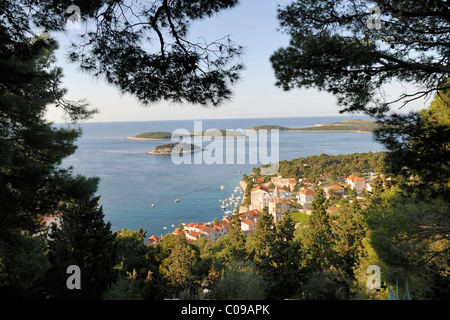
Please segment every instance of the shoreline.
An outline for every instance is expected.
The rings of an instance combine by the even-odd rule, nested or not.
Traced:
[[[327,133],[334,132],[346,132],[365,133],[374,133],[370,131],[349,130],[309,130],[293,129],[291,130],[279,130],[279,132],[317,132],[324,133],[329,132]],[[258,132],[261,130],[247,129],[243,131],[246,132],[251,132],[256,131],[254,132]],[[264,129],[268,131],[275,130],[276,129]]]
[[[155,152],[155,150],[151,151],[145,153],[147,154],[152,155],[171,155],[172,153],[172,151],[168,152]],[[204,150],[196,150],[194,151],[186,151],[176,153],[178,154],[187,154],[191,153],[200,152]]]
[[[225,139],[229,139],[248,138],[248,136],[212,136],[204,135],[191,134],[185,136],[196,137],[206,138]],[[128,137],[123,138],[126,140],[145,141],[172,141],[171,138],[146,138]],[[177,142],[179,141],[175,141],[173,142]]]
[[[169,138],[144,138],[130,137],[126,137],[123,139],[128,140],[145,141],[155,141],[172,140]]]

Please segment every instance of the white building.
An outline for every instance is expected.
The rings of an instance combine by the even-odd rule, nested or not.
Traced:
[[[314,195],[317,193],[312,190],[305,190],[299,193],[298,202],[302,205],[304,209],[310,209],[311,207],[311,205],[314,199]]]
[[[355,190],[357,193],[361,193],[362,191],[366,186],[366,184],[365,179],[352,175],[348,175],[350,176],[346,177],[346,184],[350,185],[351,189]]]

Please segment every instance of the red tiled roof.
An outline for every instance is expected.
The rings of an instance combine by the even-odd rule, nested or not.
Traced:
[[[254,222],[248,219],[243,219],[241,222],[247,225],[250,225],[254,223]]]
[[[200,234],[194,231],[192,231],[188,233],[188,235],[194,238],[199,238],[200,236]]]
[[[354,182],[359,181],[365,181],[364,179],[353,175],[349,175],[346,179],[354,181]]]
[[[336,190],[343,190],[344,188],[344,187],[337,185],[329,185],[331,186],[327,186],[326,188]]]
[[[260,190],[267,192],[268,192],[268,189],[264,187],[260,186],[258,186],[254,188],[250,191],[252,192]]]
[[[312,190],[304,190],[306,191],[302,191],[301,194],[308,195],[314,195],[317,193]]]

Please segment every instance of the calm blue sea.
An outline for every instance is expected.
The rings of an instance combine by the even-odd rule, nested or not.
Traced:
[[[99,123],[84,123],[80,125],[84,134],[77,142],[78,148],[75,154],[65,159],[63,163],[64,167],[73,166],[74,172],[89,176],[96,176],[100,178],[98,193],[105,215],[106,220],[111,222],[113,231],[125,227],[136,231],[141,225],[148,234],[165,234],[173,231],[179,223],[204,222],[223,217],[223,211],[218,200],[228,198],[234,190],[244,173],[250,174],[252,168],[261,165],[248,163],[248,145],[245,151],[247,159],[245,164],[237,164],[237,150],[235,163],[221,164],[174,164],[170,156],[147,155],[146,152],[153,150],[155,146],[171,141],[134,141],[123,139],[143,132],[156,131],[166,131],[171,132],[176,129],[183,129],[194,132],[194,120],[171,121],[119,122]],[[383,150],[382,146],[373,140],[373,134],[351,133],[280,132],[279,137],[279,160],[287,160],[324,153],[334,155]],[[348,119],[352,116],[335,116],[333,117],[317,117],[258,119],[226,119],[202,120],[202,129],[246,129],[254,126],[269,124],[291,127],[302,127]],[[207,147],[210,142],[204,142],[202,147]],[[224,138],[223,143],[225,151],[227,146]],[[219,187],[224,185],[224,191]],[[175,199],[181,199],[176,204]]]

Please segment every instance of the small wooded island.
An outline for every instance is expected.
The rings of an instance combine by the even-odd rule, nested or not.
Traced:
[[[192,136],[190,137],[199,136],[210,138],[247,138],[248,136],[242,132],[237,130],[219,129],[212,129],[208,130],[186,134],[179,133],[165,132],[149,132],[138,134],[139,135],[123,138],[129,140],[140,140],[144,141],[149,140],[171,140],[173,134],[175,137],[188,136]]]
[[[180,143],[172,143],[160,145],[156,146],[154,150],[146,153],[146,154],[161,155],[169,155],[173,153],[174,152],[179,154],[182,153],[191,153],[201,151],[203,150],[198,146],[193,144],[184,143],[182,142]]]
[[[371,120],[359,119],[351,119],[338,122],[331,123],[325,124],[317,124],[312,127],[296,128],[290,128],[281,126],[273,125],[264,125],[253,127],[243,131],[248,131],[253,130],[257,131],[262,130],[268,130],[277,129],[281,132],[351,132],[368,133],[372,133],[376,129],[377,125],[376,121]]]

